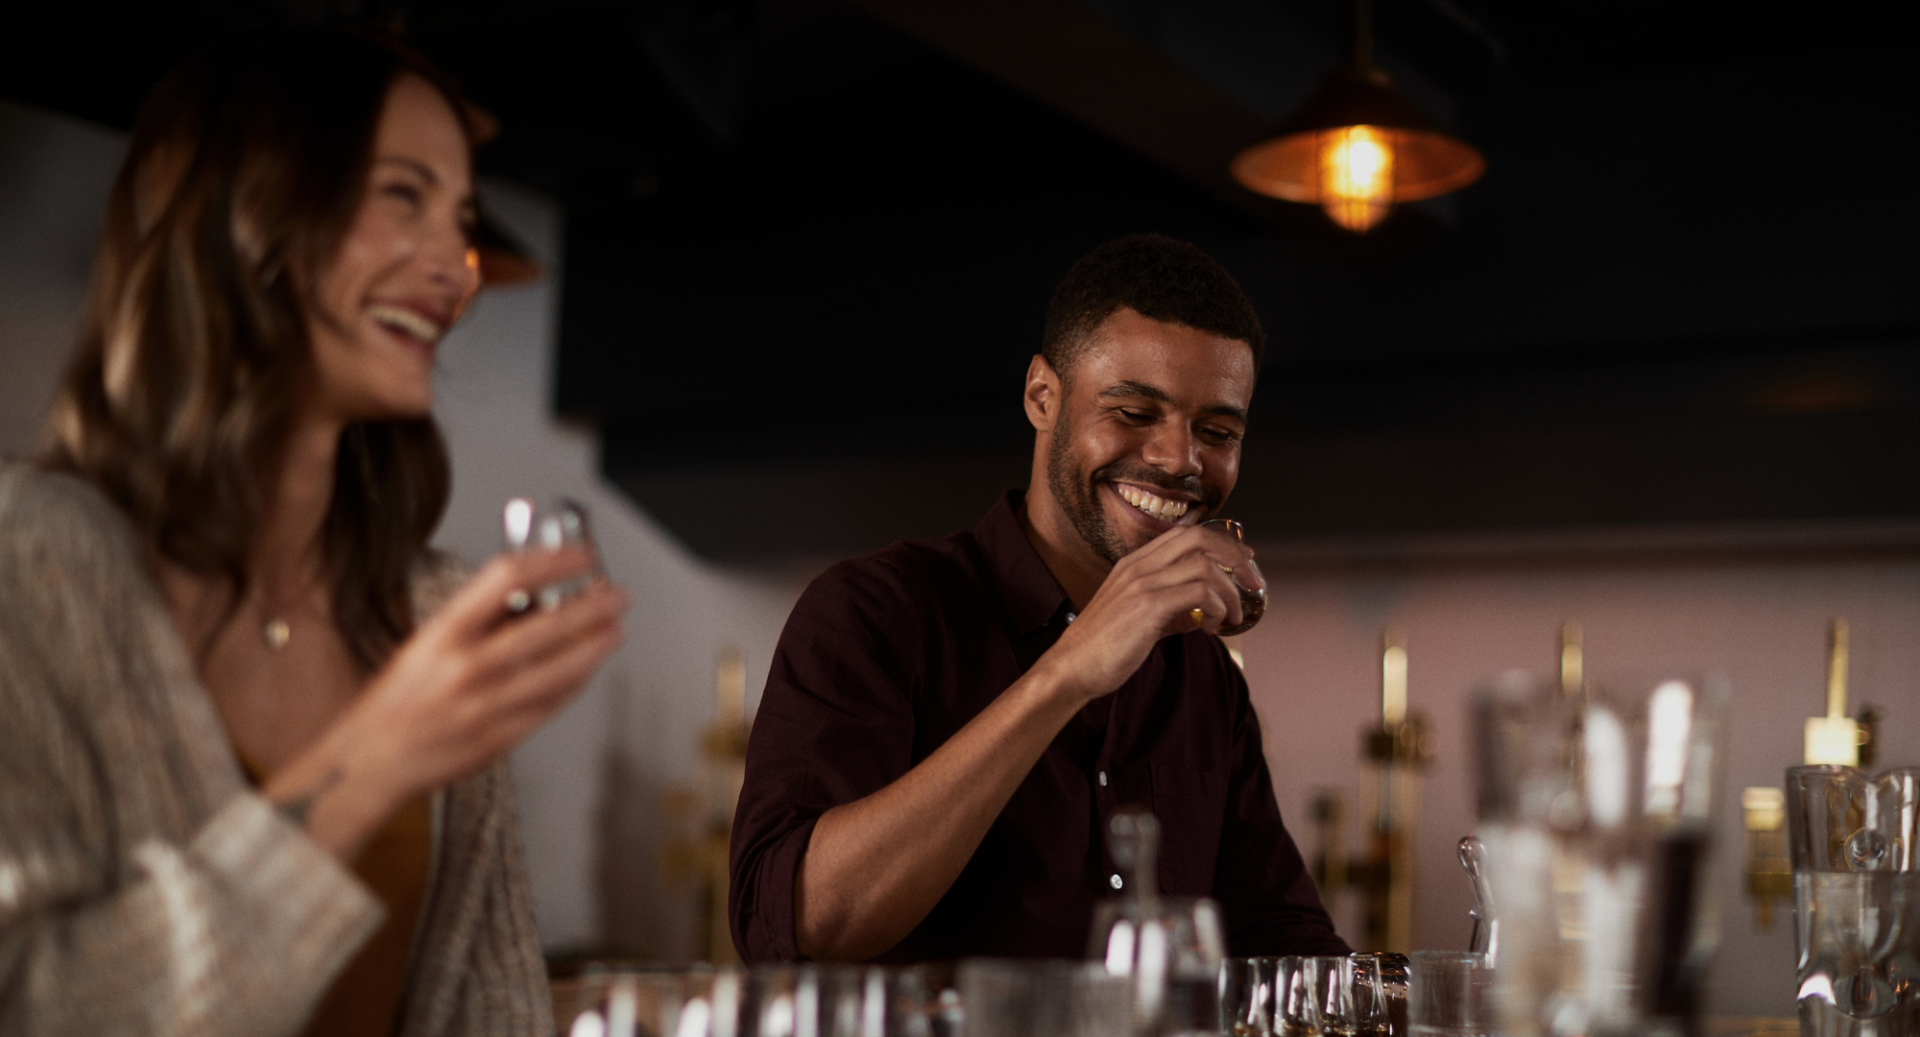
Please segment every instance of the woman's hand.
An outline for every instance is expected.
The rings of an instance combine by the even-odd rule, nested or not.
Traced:
[[[600,581],[554,610],[513,614],[508,597],[580,576],[590,568],[591,556],[580,548],[501,555],[488,563],[398,650],[353,705],[312,747],[275,775],[263,792],[340,859],[352,861],[364,843],[400,806],[418,796],[478,770],[518,744],[571,700],[621,640],[620,617],[629,602],[623,591]]]

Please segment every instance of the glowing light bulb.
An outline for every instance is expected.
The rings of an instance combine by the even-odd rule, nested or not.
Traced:
[[[1321,182],[1320,199],[1324,209],[1333,220],[1349,230],[1364,231],[1385,218],[1393,199],[1393,153],[1390,143],[1380,131],[1364,124],[1328,131],[1321,149]]]

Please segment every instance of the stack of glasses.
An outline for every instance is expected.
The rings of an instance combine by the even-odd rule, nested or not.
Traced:
[[[1323,1034],[1338,1037],[1400,1037],[1408,1032],[1410,960],[1399,954],[1364,953],[1347,956],[1304,956],[1235,958],[1224,963],[1221,975],[1222,1032],[1231,1037],[1306,1037]]]
[[[555,994],[558,1031],[567,1037],[958,1037],[957,995],[952,989],[949,971],[930,966],[896,969],[839,965],[807,965],[752,968],[624,969],[591,971]]]
[[[971,959],[951,965],[898,967],[823,965],[672,969],[602,969],[556,985],[556,1014],[564,1037],[1162,1037],[1174,1031],[1243,1037],[1485,1037],[1491,1034],[1490,970],[1483,955],[1424,950],[1410,955],[1367,953],[1345,956],[1236,958],[1221,963],[1218,1024],[1203,1026],[1193,1019],[1142,1021],[1132,978],[1114,974],[1099,962]]]

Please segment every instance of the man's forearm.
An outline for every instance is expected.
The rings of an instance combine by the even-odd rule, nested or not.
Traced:
[[[930,756],[899,779],[865,798],[830,809],[818,819],[802,862],[795,897],[795,925],[800,953],[818,960],[859,961],[885,952],[912,931],[950,888],[1007,802],[1054,738],[1087,699],[1060,677],[1060,667],[1045,658]]]

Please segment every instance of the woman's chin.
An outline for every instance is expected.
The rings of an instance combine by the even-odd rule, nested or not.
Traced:
[[[339,424],[346,424],[420,420],[431,417],[433,401],[431,392],[416,394],[409,394],[364,401],[361,406],[342,408],[338,418]]]

